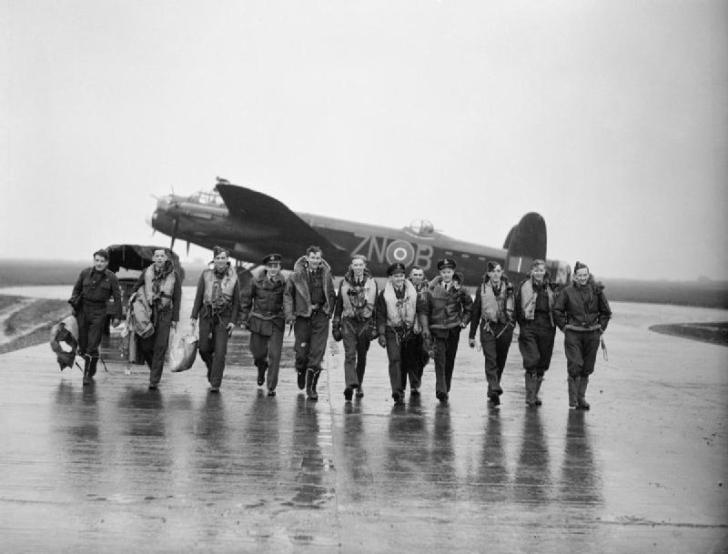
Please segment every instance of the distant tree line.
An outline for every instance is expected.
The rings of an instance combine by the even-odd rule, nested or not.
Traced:
[[[649,281],[626,279],[603,279],[610,300],[696,306],[728,309],[728,281],[711,281],[703,278],[695,281]],[[80,271],[91,263],[62,261],[0,260],[0,287],[46,285],[73,285]],[[194,267],[187,265],[184,285],[194,285],[204,266]]]

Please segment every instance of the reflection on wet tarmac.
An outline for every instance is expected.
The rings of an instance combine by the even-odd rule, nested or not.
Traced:
[[[324,459],[319,442],[319,430],[318,415],[315,403],[307,402],[302,395],[297,395],[297,411],[295,419],[294,440],[293,444],[294,454],[300,458],[300,470],[296,478],[298,484],[295,495],[291,501],[293,505],[300,507],[319,508],[327,498],[327,493],[330,495],[323,483]]]
[[[591,439],[585,412],[580,410],[569,410],[566,431],[564,454],[561,467],[560,488],[562,501],[590,506],[597,506],[602,503],[600,473],[595,465],[592,452]]]
[[[55,433],[59,440],[64,462],[67,466],[69,473],[74,478],[81,476],[85,480],[95,481],[98,477],[98,472],[103,463],[102,456],[99,426],[99,411],[95,386],[86,387],[79,391],[63,380],[58,386],[53,406]]]
[[[425,420],[416,403],[411,402],[406,406],[392,405],[387,427],[387,438],[384,463],[383,469],[388,480],[387,489],[396,494],[399,488],[407,489],[424,477],[428,471],[427,464],[428,458],[427,439]]]
[[[208,393],[205,397],[197,411],[197,415],[193,423],[193,433],[195,441],[194,456],[195,464],[200,477],[207,482],[208,490],[212,492],[223,492],[226,488],[226,474],[232,464],[236,461],[229,447],[226,412],[225,408],[226,400],[223,394]]]
[[[526,503],[541,503],[549,498],[551,483],[549,460],[549,452],[545,439],[541,418],[541,410],[532,408],[527,410],[523,419],[523,429],[521,435],[521,447],[514,477],[514,496],[517,502]]]
[[[504,375],[506,393],[499,409],[486,404],[481,394],[482,354],[461,347],[451,402],[445,407],[434,399],[432,371],[426,371],[422,398],[408,397],[404,406],[392,407],[384,350],[369,351],[366,398],[345,404],[341,355],[328,357],[318,403],[307,402],[296,386],[292,357],[284,358],[277,397],[269,398],[255,384],[256,372],[247,354],[247,334],[236,332],[220,395],[209,394],[202,363],[181,374],[164,374],[160,391],[148,392],[146,367],[125,375],[125,365],[109,363],[109,371],[98,375],[94,386],[82,388],[80,372],[59,374],[46,345],[2,357],[6,385],[0,390],[0,443],[0,546],[3,551],[330,551],[334,552],[451,551],[533,552],[719,551],[725,541],[725,415],[720,410],[726,389],[723,359],[705,345],[685,344],[674,356],[708,361],[691,369],[690,386],[701,391],[701,405],[683,400],[685,375],[660,367],[661,386],[654,386],[654,371],[613,366],[597,376],[591,412],[568,410],[562,352],[555,353],[554,376],[544,384],[544,405],[534,410],[523,405],[520,360],[513,355]],[[665,337],[648,335],[631,339],[650,352],[629,352],[640,359],[659,356]],[[655,401],[646,412],[635,395],[647,382]],[[614,336],[627,331],[615,321]],[[619,386],[626,377],[636,386]]]
[[[366,446],[370,440],[367,435],[359,403],[346,403],[345,408],[344,425],[342,441],[345,455],[352,462],[343,464],[339,469],[347,472],[346,478],[347,484],[352,490],[352,500],[358,502],[364,498],[367,487],[372,484],[373,476],[369,463]]]
[[[507,486],[509,478],[503,439],[500,409],[489,410],[486,430],[484,434],[479,470],[479,474],[477,478],[477,489],[478,499],[485,502],[504,502],[507,498]]]
[[[458,494],[457,479],[453,464],[454,458],[450,412],[450,407],[445,404],[438,403],[435,409],[430,454],[430,459],[428,475],[428,479],[437,485],[435,492],[439,498],[453,498]]]

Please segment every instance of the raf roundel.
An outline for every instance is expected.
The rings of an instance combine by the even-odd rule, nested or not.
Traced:
[[[409,242],[401,240],[396,240],[389,244],[386,250],[386,259],[390,264],[397,263],[401,263],[406,266],[413,264],[415,253],[413,246]]]

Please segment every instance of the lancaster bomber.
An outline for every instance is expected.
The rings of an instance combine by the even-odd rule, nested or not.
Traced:
[[[401,262],[407,267],[418,265],[431,274],[439,259],[446,257],[455,259],[467,285],[475,285],[485,270],[486,261],[492,260],[501,263],[507,275],[516,282],[527,274],[533,259],[546,259],[547,234],[544,218],[539,213],[527,212],[508,234],[502,248],[490,247],[452,238],[436,230],[431,222],[423,219],[400,229],[349,221],[325,216],[294,212],[277,199],[252,189],[232,184],[225,179],[217,178],[217,184],[212,191],[201,191],[188,197],[171,194],[159,199],[151,220],[152,228],[172,237],[171,247],[178,239],[210,249],[217,245],[228,248],[235,259],[256,264],[269,252],[279,252],[283,257],[283,268],[290,268],[309,245],[319,245],[336,274],[343,274],[352,256],[359,253],[367,257],[370,271],[376,276],[384,276],[390,263]],[[547,260],[547,268],[557,281],[567,281],[571,268],[563,261]]]

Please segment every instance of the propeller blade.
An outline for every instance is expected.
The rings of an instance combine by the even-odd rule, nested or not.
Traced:
[[[178,229],[179,219],[175,218],[174,222],[173,233],[172,231],[170,250],[173,250],[175,241],[176,239]]]

